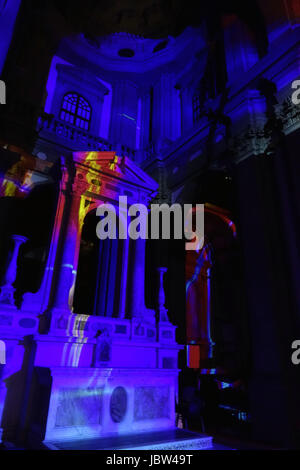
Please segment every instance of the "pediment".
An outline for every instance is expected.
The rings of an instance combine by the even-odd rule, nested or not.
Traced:
[[[134,162],[127,156],[119,157],[116,152],[105,151],[101,152],[92,151],[94,152],[73,152],[74,161],[76,164],[87,172],[90,170],[94,173],[98,173],[106,176],[106,177],[111,177],[112,182],[121,181],[141,188],[152,193],[158,190],[159,184],[145,172]]]

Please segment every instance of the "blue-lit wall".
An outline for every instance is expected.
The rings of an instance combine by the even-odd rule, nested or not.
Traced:
[[[0,77],[2,71],[7,54],[13,34],[14,28],[15,23],[18,12],[20,6],[21,0],[0,0],[0,42],[1,46],[0,51]]]

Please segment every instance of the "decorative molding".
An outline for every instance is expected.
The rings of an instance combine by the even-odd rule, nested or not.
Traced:
[[[257,127],[249,126],[245,131],[232,139],[229,147],[235,156],[235,161],[236,163],[254,155],[260,155],[264,153],[267,149],[271,141],[271,137],[267,137],[265,131],[263,127]]]
[[[292,103],[291,97],[287,97],[280,105],[277,105],[277,117],[282,121],[285,134],[289,134],[299,129],[300,125],[300,105],[296,105]]]

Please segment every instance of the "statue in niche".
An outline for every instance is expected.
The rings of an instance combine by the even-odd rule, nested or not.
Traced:
[[[56,327],[59,329],[66,329],[68,324],[68,320],[62,315],[56,320]]]
[[[101,367],[109,363],[111,359],[111,344],[112,342],[109,331],[106,327],[102,330],[98,330],[96,334],[96,343],[94,351],[93,363],[93,367]]]

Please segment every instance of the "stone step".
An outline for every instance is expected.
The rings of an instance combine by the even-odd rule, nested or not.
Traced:
[[[204,450],[213,448],[213,439],[209,436],[179,429],[165,431],[116,436],[94,439],[87,439],[68,441],[44,442],[47,448],[55,450]]]

